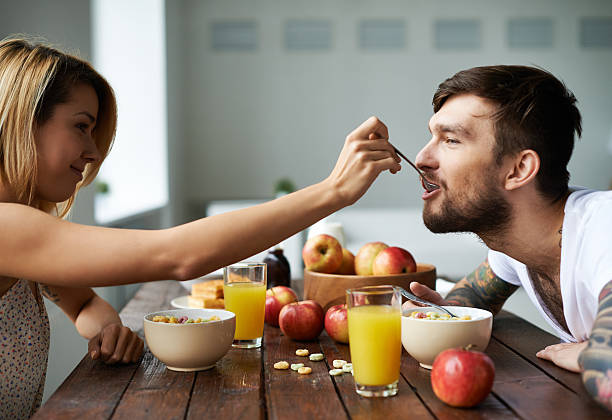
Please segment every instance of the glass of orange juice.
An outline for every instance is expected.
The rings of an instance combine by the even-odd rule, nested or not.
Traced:
[[[400,374],[401,344],[401,296],[399,288],[392,286],[372,286],[362,288],[350,289],[346,290],[348,313],[349,345],[357,394],[367,397],[386,397],[396,395],[398,391],[398,383]]]
[[[261,346],[264,323],[266,291],[267,268],[265,263],[251,262],[243,262],[224,267],[224,293],[225,309],[234,313],[236,317],[236,327],[232,347],[247,348],[257,348]]]

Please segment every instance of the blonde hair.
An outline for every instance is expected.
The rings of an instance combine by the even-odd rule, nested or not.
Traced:
[[[0,41],[0,178],[13,192],[19,201],[31,206],[35,204],[37,169],[37,153],[34,133],[37,127],[45,123],[53,114],[55,106],[69,100],[71,90],[76,84],[85,83],[91,85],[97,94],[99,105],[98,115],[93,137],[101,157],[99,161],[87,165],[83,179],[77,186],[73,195],[61,203],[40,201],[35,205],[42,210],[63,217],[68,213],[80,188],[91,183],[97,174],[101,164],[109,152],[116,132],[117,111],[114,93],[107,81],[87,62],[75,56],[64,53],[48,45],[22,38],[11,38]]]

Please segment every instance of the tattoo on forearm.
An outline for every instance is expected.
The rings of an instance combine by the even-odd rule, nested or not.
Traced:
[[[472,273],[460,281],[456,287],[446,297],[447,302],[452,305],[469,306],[476,307],[488,310],[495,314],[500,311],[504,303],[508,298],[519,287],[506,282],[495,275],[487,261],[485,261]]]
[[[584,386],[592,397],[600,404],[608,410],[612,411],[612,280],[603,289],[599,297],[599,307],[597,316],[586,349],[579,355],[579,365],[583,368],[582,379]]]
[[[43,296],[44,296],[51,301],[55,303],[59,302],[60,300],[59,295],[53,292],[52,288],[46,285],[41,285],[41,289]]]

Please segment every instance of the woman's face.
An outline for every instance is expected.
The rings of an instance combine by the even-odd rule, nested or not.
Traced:
[[[82,174],[87,165],[100,160],[100,155],[93,138],[92,133],[95,126],[98,112],[98,99],[94,89],[88,84],[82,83],[74,86],[67,102],[56,106],[50,118],[36,130],[35,138],[38,155],[38,166],[36,199],[54,202],[63,202],[73,195],[77,185],[83,178]]]

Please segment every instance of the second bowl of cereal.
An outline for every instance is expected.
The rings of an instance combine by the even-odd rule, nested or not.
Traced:
[[[484,351],[489,343],[492,327],[492,313],[482,309],[468,307],[446,306],[457,318],[453,319],[440,311],[427,307],[414,308],[403,311],[401,322],[401,337],[402,345],[411,356],[417,360],[422,367],[430,369],[436,356],[443,350],[456,347],[464,347],[470,344],[474,346],[475,350]]]
[[[235,330],[235,315],[231,312],[218,309],[177,309],[151,313],[144,316],[144,333],[146,342],[151,352],[171,370],[180,371],[193,371],[209,369],[215,366],[216,362],[222,358],[231,347]]]

